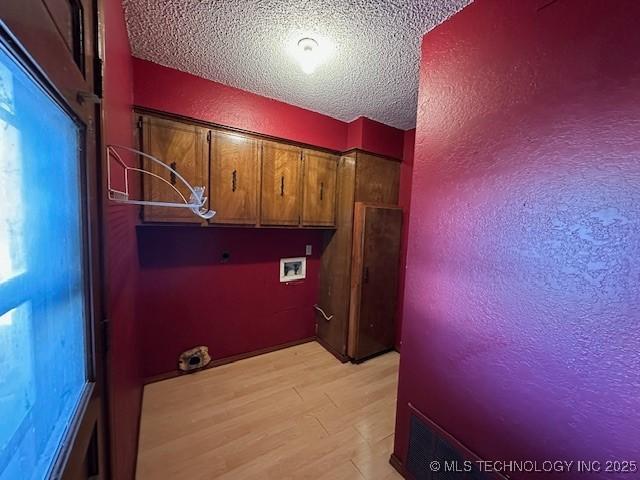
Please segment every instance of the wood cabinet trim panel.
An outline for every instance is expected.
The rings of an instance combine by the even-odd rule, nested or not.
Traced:
[[[359,148],[351,148],[341,152],[341,156],[348,156],[360,154],[363,154],[394,162],[399,164],[402,163],[402,159],[366,150]]]
[[[364,246],[364,228],[366,220],[366,205],[356,203],[354,208],[353,245],[351,264],[350,287],[349,317],[348,352],[349,357],[356,358],[359,333],[360,306],[361,292],[361,268]]]
[[[326,344],[341,355],[347,355],[347,345],[349,310],[352,245],[353,213],[355,177],[355,158],[349,157],[342,157],[338,163],[336,211],[336,231],[326,231],[324,237],[321,264],[319,304],[329,315],[333,315],[332,321],[326,321],[320,314],[316,315],[317,327],[317,336]]]

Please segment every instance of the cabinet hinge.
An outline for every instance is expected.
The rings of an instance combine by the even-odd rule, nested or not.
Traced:
[[[210,129],[207,133],[207,141],[210,142],[211,142],[211,131]]]
[[[137,127],[140,129],[142,129],[143,125],[143,120],[141,116],[138,119],[137,123]]]

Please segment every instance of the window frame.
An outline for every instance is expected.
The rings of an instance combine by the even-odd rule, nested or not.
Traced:
[[[100,175],[102,110],[98,97],[102,91],[101,62],[100,58],[102,5],[101,0],[71,0],[81,5],[83,14],[81,29],[84,60],[79,67],[76,56],[66,48],[48,7],[53,3],[60,3],[70,0],[23,0],[0,4],[0,41],[9,53],[74,121],[79,127],[78,145],[81,222],[85,303],[85,361],[86,383],[74,416],[61,442],[49,475],[50,479],[73,480],[91,478],[109,478],[109,448],[107,418],[106,365],[106,321],[104,311],[101,206],[102,179]],[[19,275],[8,282],[24,280],[24,275]],[[41,36],[46,34],[48,40],[44,43]]]
[[[87,176],[85,150],[82,146],[86,143],[85,126],[74,111],[70,109],[57,90],[50,84],[31,60],[20,48],[19,44],[11,37],[2,24],[0,24],[0,47],[34,82],[72,121],[78,129],[78,141],[79,151],[77,156],[78,166],[77,192],[79,197],[80,223],[80,242],[82,246],[80,263],[82,275],[81,290],[83,294],[83,319],[84,323],[83,334],[85,382],[71,418],[71,422],[65,430],[54,456],[54,460],[49,469],[49,478],[57,478],[61,476],[70,454],[74,440],[80,428],[81,421],[95,386],[94,351],[92,343],[91,312],[90,298],[91,294],[88,240],[89,234],[87,226],[87,186],[83,179]],[[30,291],[29,293],[14,297],[4,305],[0,304],[0,316],[20,307],[41,294],[37,291],[20,285],[33,285],[29,278],[34,275],[27,270],[0,284],[0,293],[13,290]],[[0,295],[0,298],[6,298],[11,295]],[[25,255],[29,255],[28,247]]]

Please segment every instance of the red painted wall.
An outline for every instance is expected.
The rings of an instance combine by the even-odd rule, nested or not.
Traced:
[[[640,421],[640,334],[638,282],[640,275],[640,65],[640,3],[633,1],[606,2],[601,0],[521,1],[478,0],[425,36],[423,42],[411,209],[395,453],[404,461],[408,446],[408,401],[485,459],[529,459],[638,460]],[[614,472],[587,475],[573,471],[562,479],[619,478]],[[512,473],[512,478],[539,478],[543,475]]]
[[[142,373],[140,365],[139,338],[139,324],[135,314],[139,272],[135,231],[137,220],[137,209],[104,201],[104,225],[107,316],[111,323],[111,347],[108,353],[108,367],[110,427],[113,476],[114,480],[129,480],[134,478],[137,447],[138,427],[142,390]],[[105,144],[133,145],[131,106],[133,98],[133,76],[130,52],[121,3],[114,1],[104,2],[105,45],[104,84],[104,126]]]
[[[363,141],[363,137],[364,121],[365,117],[359,117],[350,122],[346,124],[347,130],[347,135],[346,144],[344,149],[346,150],[350,148],[361,148]]]
[[[143,60],[133,58],[135,80],[134,95],[136,105],[157,109],[223,125],[340,151],[346,142],[346,124],[339,120],[308,110],[265,97]]]
[[[411,199],[411,192],[414,154],[415,136],[416,130],[414,129],[403,132],[403,159],[400,168],[399,206],[403,209],[402,237],[400,250],[401,272],[398,285],[398,302],[396,312],[396,329],[395,346],[396,350],[400,350],[402,342],[401,337],[403,310],[403,304],[405,285],[405,277],[404,273],[406,270],[409,224],[409,218]]]
[[[347,150],[353,148],[358,148],[363,150],[380,154],[401,160],[403,159],[404,137],[404,131],[389,126],[365,117],[360,117],[347,124],[347,140],[346,147],[341,150]]]
[[[204,229],[183,227],[146,227],[138,229],[138,242],[141,265],[139,319],[144,333],[144,376],[148,378],[174,371],[180,352],[198,345],[208,345],[212,358],[218,359],[270,347],[315,335],[315,317],[312,305],[317,302],[319,263],[322,233],[316,230],[217,228]],[[201,78],[139,59],[134,59],[134,104],[254,132],[341,151],[354,147],[402,158],[404,132],[364,118],[358,119],[359,136],[353,145],[347,143],[349,124],[317,113]],[[308,260],[307,280],[290,284],[279,284],[279,258],[304,256],[306,244],[313,245],[313,254]],[[220,263],[223,250],[232,256],[228,263]]]
[[[344,122],[325,115],[215,82],[141,59],[133,58],[135,80],[134,95],[136,105],[174,113],[201,120],[334,150],[345,151],[351,148],[359,148],[370,152],[402,159],[403,131],[363,117],[357,119],[350,123]]]
[[[141,294],[140,317],[145,333],[144,375],[148,377],[176,370],[178,355],[186,349],[206,344],[213,359],[219,359],[315,336],[315,316],[312,306],[317,300],[321,235],[320,231],[273,229],[163,227],[141,227],[138,232],[141,266]],[[307,258],[307,278],[297,282],[279,283],[279,258],[305,256],[306,244],[312,245],[313,254]],[[227,263],[221,262],[224,251],[231,255]]]

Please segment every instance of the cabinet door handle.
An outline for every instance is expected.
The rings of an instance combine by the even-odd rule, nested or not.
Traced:
[[[233,170],[232,175],[232,192],[235,192],[237,187],[237,170]]]
[[[368,283],[369,279],[369,270],[368,266],[365,266],[364,268],[363,283]]]
[[[284,196],[285,182],[285,177],[283,176],[281,176],[280,194],[282,196]]]
[[[320,201],[323,201],[323,194],[324,184],[322,181],[320,184]]]
[[[170,169],[175,170],[170,173],[170,181],[172,185],[176,185],[177,180],[176,175],[174,171],[177,171],[177,167],[176,162],[172,162],[170,165]]]

